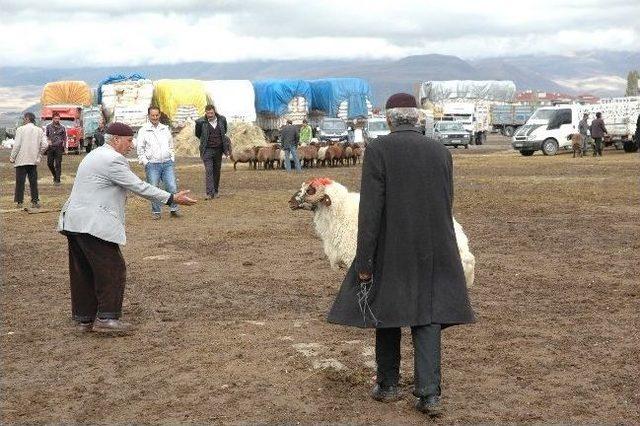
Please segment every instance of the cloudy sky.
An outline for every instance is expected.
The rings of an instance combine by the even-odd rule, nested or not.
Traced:
[[[47,0],[0,0],[0,66],[35,66],[58,67],[155,64],[195,61],[218,62],[264,59],[287,59],[398,58],[414,54],[433,53],[450,54],[469,59],[490,56],[547,53],[567,53],[595,49],[640,51],[640,0],[542,0],[524,1],[458,0],[454,1],[408,0],[318,0],[314,1],[266,0],[227,1],[223,0]]]

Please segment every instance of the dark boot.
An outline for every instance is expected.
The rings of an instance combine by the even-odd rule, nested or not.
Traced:
[[[441,414],[442,410],[442,406],[438,395],[429,395],[431,396],[421,397],[416,401],[415,408],[419,411],[427,414],[430,416],[437,416]]]
[[[399,400],[399,395],[397,386],[390,386],[386,387],[379,384],[376,384],[372,390],[370,394],[373,399],[377,401],[386,402],[393,402]]]

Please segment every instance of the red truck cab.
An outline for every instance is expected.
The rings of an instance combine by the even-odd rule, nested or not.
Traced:
[[[67,137],[67,141],[65,145],[65,153],[71,151],[75,151],[76,155],[80,153],[83,137],[82,114],[82,106],[76,105],[48,105],[41,108],[41,116],[43,129],[52,122],[53,115],[56,111],[60,116],[60,122],[66,129]]]

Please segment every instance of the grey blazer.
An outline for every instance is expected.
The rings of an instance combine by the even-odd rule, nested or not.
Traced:
[[[126,243],[125,226],[125,209],[127,190],[153,201],[166,203],[170,197],[169,193],[143,181],[131,171],[127,159],[115,151],[110,145],[106,144],[88,153],[79,165],[73,187],[69,198],[62,208],[57,227],[58,231],[66,231],[80,233],[86,233],[107,241],[123,245]]]

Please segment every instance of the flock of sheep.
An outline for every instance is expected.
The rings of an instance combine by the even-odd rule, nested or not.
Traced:
[[[310,144],[297,147],[297,153],[302,167],[312,168],[315,167],[354,165],[361,161],[364,151],[364,143],[359,143],[311,142]],[[232,149],[231,157],[235,171],[237,163],[248,163],[250,168],[257,169],[261,168],[265,170],[280,168],[284,168],[284,162],[285,154],[279,143],[273,143],[266,146],[258,146],[250,148],[238,149]]]

